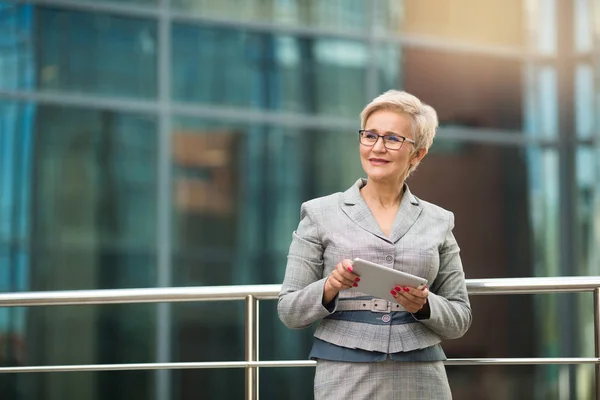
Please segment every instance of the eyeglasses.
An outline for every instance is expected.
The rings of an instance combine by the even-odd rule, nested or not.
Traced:
[[[415,141],[411,139],[398,135],[380,135],[374,132],[367,130],[359,130],[359,139],[361,144],[371,147],[375,145],[380,137],[381,137],[384,145],[386,149],[393,150],[398,150],[402,148],[404,142],[408,142],[414,145]]]

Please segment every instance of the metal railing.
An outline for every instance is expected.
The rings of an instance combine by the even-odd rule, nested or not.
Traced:
[[[266,367],[313,367],[317,363],[310,360],[258,361],[258,301],[263,300],[272,300],[277,298],[281,285],[260,285],[242,286],[235,286],[160,288],[66,291],[27,292],[0,294],[0,307],[111,304],[245,300],[245,360],[229,362],[187,362],[108,364],[1,367],[0,373],[62,372],[79,371],[155,370],[162,369],[245,368],[246,399],[258,399],[258,369]],[[499,279],[486,279],[466,280],[469,295],[528,294],[574,292],[593,292],[594,314],[594,332],[595,356],[591,358],[474,358],[448,359],[445,365],[523,365],[546,364],[595,364],[595,399],[600,400],[600,276],[594,277],[521,278]]]

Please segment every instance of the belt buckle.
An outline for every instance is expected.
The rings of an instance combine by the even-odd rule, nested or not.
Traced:
[[[391,310],[390,302],[386,300],[380,299],[372,299],[371,302],[371,311],[374,312],[390,312]]]

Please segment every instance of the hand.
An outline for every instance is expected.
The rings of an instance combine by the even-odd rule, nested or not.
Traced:
[[[325,282],[323,298],[323,304],[327,304],[342,290],[348,289],[353,287],[357,287],[360,280],[359,276],[352,272],[352,261],[348,259],[345,259],[338,263]]]
[[[427,302],[427,298],[429,294],[427,286],[426,285],[423,289],[419,289],[411,287],[401,287],[395,286],[390,292],[394,297],[399,304],[402,305],[405,310],[411,313],[415,313],[419,311],[424,307]]]

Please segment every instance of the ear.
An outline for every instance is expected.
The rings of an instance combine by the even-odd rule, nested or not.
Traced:
[[[429,151],[425,148],[422,148],[415,152],[411,160],[411,165],[415,165],[419,163],[426,155],[428,152]]]

